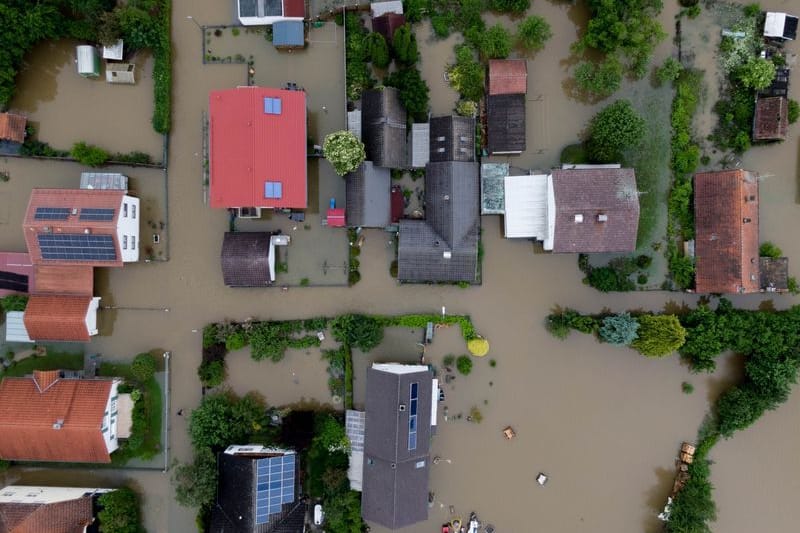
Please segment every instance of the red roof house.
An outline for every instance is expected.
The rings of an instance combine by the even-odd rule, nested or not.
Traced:
[[[27,119],[24,116],[10,113],[0,113],[0,141],[7,141],[17,143],[22,143],[24,142]]]
[[[0,458],[5,460],[63,462],[86,462],[107,463],[111,460],[110,453],[117,449],[117,412],[116,401],[119,379],[80,379],[64,378],[60,370],[34,371],[33,376],[6,378],[0,382]]]
[[[520,59],[494,59],[489,61],[489,96],[511,94],[526,94],[527,90],[527,64],[526,60]]]
[[[255,87],[237,87],[239,88],[211,92],[209,99],[210,189],[210,206],[216,208],[233,208],[246,207],[303,209],[307,207],[307,160],[306,93],[302,91]]]
[[[759,197],[757,176],[750,172],[739,169],[695,174],[694,182],[695,238],[696,273],[695,289],[699,293],[747,293],[758,292],[760,287],[759,258]]]
[[[90,342],[90,337],[98,333],[96,316],[100,298],[90,295],[78,296],[59,294],[48,295],[44,294],[35,294],[30,296],[23,315],[23,322],[29,338],[33,341],[49,341]]]
[[[84,533],[98,530],[90,527],[95,522],[96,506],[92,504],[100,494],[111,492],[111,489],[67,487],[9,485],[0,489],[0,533]]]

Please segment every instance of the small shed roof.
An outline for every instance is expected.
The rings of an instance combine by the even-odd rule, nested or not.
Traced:
[[[131,63],[110,63],[106,65],[105,75],[107,83],[118,84],[127,84],[131,85],[135,84],[135,64]]]
[[[281,47],[292,48],[305,46],[305,40],[304,23],[300,20],[286,20],[273,23],[273,38],[272,42],[275,47]]]
[[[24,312],[20,311],[10,311],[6,313],[6,342],[16,342],[29,343],[34,342],[30,338],[24,324]]]
[[[505,177],[509,175],[510,164],[505,163],[481,163],[481,215],[498,214],[503,214],[505,211],[504,185]]]
[[[329,208],[327,211],[327,225],[330,227],[345,227],[345,209],[341,208]]]
[[[527,61],[523,59],[494,59],[489,61],[489,95],[516,94],[526,94],[527,90]]]
[[[26,125],[27,121],[26,117],[18,114],[8,113],[0,113],[0,140],[10,141],[16,143],[24,143]]]
[[[786,136],[788,128],[788,101],[786,97],[768,97],[766,98],[759,98],[756,103],[753,128],[753,136],[754,140],[784,140]]]
[[[221,264],[225,286],[234,287],[255,287],[270,285],[269,260],[270,238],[271,234],[267,232],[225,232],[221,254]]]
[[[487,115],[487,142],[489,154],[517,154],[526,150],[526,127],[525,94],[503,94],[488,97]]]
[[[788,292],[788,263],[789,261],[787,257],[774,258],[766,257],[760,257],[759,261],[760,279],[760,287],[762,291],[769,292]]]
[[[352,111],[347,111],[347,127],[348,131],[352,133],[360,140],[362,131],[361,120],[361,109],[355,109]]]
[[[412,124],[411,135],[411,141],[409,144],[409,163],[412,168],[424,168],[430,159],[430,123],[416,123]]]
[[[789,83],[791,70],[785,67],[776,68],[775,76],[769,86],[759,91],[758,92],[758,97],[788,96]]]
[[[104,59],[115,60],[122,60],[123,58],[124,41],[120,38],[117,42],[112,45],[108,46],[103,46],[103,51],[102,55]]]
[[[391,0],[393,1],[376,2],[370,3],[371,17],[374,18],[389,13],[403,14],[403,4],[401,0]]]
[[[527,175],[525,176],[505,176],[505,203],[504,232],[506,238],[535,238],[543,241],[548,238],[548,175]]]
[[[119,173],[81,172],[80,189],[119,190],[128,191],[128,177]]]
[[[797,37],[798,18],[787,13],[771,12],[767,12],[765,17],[764,36],[767,37],[789,40],[793,40]]]

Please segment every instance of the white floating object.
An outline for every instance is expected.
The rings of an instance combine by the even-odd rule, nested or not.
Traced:
[[[548,479],[548,476],[543,473],[539,473],[536,479],[537,483],[539,483],[539,485],[543,486],[547,483]]]

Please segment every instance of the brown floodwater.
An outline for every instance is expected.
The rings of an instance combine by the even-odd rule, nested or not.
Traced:
[[[696,302],[693,295],[659,293],[601,294],[582,284],[574,255],[533,255],[530,243],[503,240],[499,217],[483,217],[485,255],[482,286],[465,289],[447,286],[399,286],[387,273],[394,246],[383,232],[369,231],[360,257],[363,280],[353,288],[234,290],[223,286],[219,264],[219,245],[228,223],[226,213],[203,206],[200,115],[207,105],[208,90],[241,84],[242,69],[229,65],[202,66],[200,31],[187,16],[203,24],[231,23],[229,2],[199,0],[174,3],[174,131],[170,143],[170,261],[131,265],[103,273],[99,286],[105,298],[121,308],[108,315],[114,335],[98,337],[86,348],[119,360],[155,346],[172,352],[170,458],[191,459],[185,418],[174,415],[178,408],[191,409],[202,397],[196,371],[201,355],[201,329],[207,322],[248,318],[281,319],[356,311],[370,313],[441,312],[468,314],[493,347],[487,359],[475,361],[474,372],[446,387],[449,415],[466,414],[474,405],[484,413],[481,424],[442,420],[431,451],[444,459],[432,469],[430,484],[436,500],[428,521],[404,531],[431,532],[447,519],[450,504],[463,517],[473,509],[502,532],[660,532],[660,524],[654,517],[671,489],[674,457],[681,441],[692,439],[712,400],[742,371],[736,359],[722,359],[715,375],[691,375],[676,357],[653,361],[575,333],[566,341],[557,341],[544,331],[543,320],[556,304],[583,310],[640,308],[656,310]],[[793,531],[800,488],[799,431],[800,397],[795,391],[788,402],[749,429],[715,448],[713,474],[719,513],[716,532]],[[574,141],[596,108],[570,99],[562,84],[580,16],[569,3],[538,0],[531,10],[550,19],[556,35],[529,65],[529,96],[544,95],[540,104],[529,105],[529,145],[537,150],[520,158],[521,166],[546,168],[556,164],[561,147]],[[12,469],[7,475],[11,482],[95,485],[129,483],[144,492],[144,518],[148,532],[194,532],[194,511],[175,504],[167,472],[147,471]],[[255,388],[273,404],[308,399],[330,403],[325,365],[314,352],[293,351],[279,365],[251,361],[245,352],[230,355],[230,386],[239,393]],[[792,238],[797,212],[797,127],[785,143],[747,153],[746,166],[773,175],[762,182],[762,233],[800,261],[800,243]],[[22,247],[20,224],[26,189],[13,187],[16,179],[38,183],[46,173],[62,176],[52,164],[0,159],[0,166],[12,172],[12,182],[0,185],[0,243],[14,250]],[[341,80],[341,63],[325,61],[304,82],[314,103],[341,101],[340,87],[323,80]],[[369,357],[413,359],[418,352],[412,336],[391,331],[392,340]],[[426,356],[432,361],[465,351],[456,329],[439,330]],[[452,44],[424,49],[426,75],[450,61]],[[341,110],[318,115],[318,135],[343,127]],[[125,135],[146,138],[153,135],[148,120],[138,120]],[[454,95],[434,93],[434,112],[447,113]],[[661,24],[671,31],[677,2],[666,2]],[[119,128],[102,120],[94,122],[101,134],[113,137]],[[735,305],[757,307],[764,297],[734,297]],[[658,63],[673,50],[668,38],[657,50]],[[511,424],[518,438],[506,442],[500,431]],[[534,482],[539,471],[551,476],[545,489]],[[776,308],[796,303],[796,298],[775,297]],[[694,395],[680,392],[683,380],[695,385]],[[36,86],[36,79],[26,77],[20,93]],[[323,28],[317,41],[330,40],[331,29]],[[61,94],[59,89],[43,87],[42,93]],[[355,368],[364,369],[368,361],[359,357]],[[356,375],[356,400],[363,382]],[[132,143],[119,146],[120,150],[138,147]],[[341,48],[341,40],[323,45]]]

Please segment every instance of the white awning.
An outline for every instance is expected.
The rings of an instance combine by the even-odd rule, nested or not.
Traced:
[[[18,342],[29,343],[33,342],[29,337],[23,321],[24,312],[20,311],[8,311],[6,317],[6,342]]]
[[[505,181],[504,199],[505,203],[505,238],[535,238],[539,240],[545,240],[548,233],[548,196],[547,175],[527,175],[525,176],[506,176]]]

